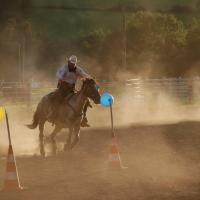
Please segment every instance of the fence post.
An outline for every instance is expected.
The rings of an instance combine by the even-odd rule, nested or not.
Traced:
[[[26,103],[28,108],[31,107],[31,84],[29,80],[26,85],[26,89],[25,87],[26,91],[25,89],[26,93]]]

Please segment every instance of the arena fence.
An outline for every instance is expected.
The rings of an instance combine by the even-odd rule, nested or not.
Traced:
[[[171,78],[149,79],[143,79],[139,78],[131,79],[124,81],[118,82],[99,81],[101,87],[103,91],[108,91],[112,93],[117,96],[122,92],[126,92],[130,97],[137,99],[141,99],[145,100],[149,94],[153,98],[159,93],[164,93],[179,101],[183,103],[191,104],[195,102],[200,101],[200,77],[190,78],[184,78],[178,77],[180,78]],[[48,82],[49,83],[31,82],[27,83],[11,82],[0,81],[0,99],[6,104],[21,103],[26,104],[29,106],[38,102],[41,97],[55,89],[56,83],[52,83]]]

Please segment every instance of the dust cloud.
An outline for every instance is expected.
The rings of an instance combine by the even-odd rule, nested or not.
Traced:
[[[148,130],[148,128],[143,128],[140,130],[132,131],[137,135],[133,136],[134,140],[130,138],[126,145],[130,147],[129,148],[131,153],[125,158],[134,171],[134,177],[139,181],[149,182],[153,185],[159,184],[161,187],[169,185],[174,189],[179,187],[181,182],[183,184],[187,182],[191,181],[194,172],[188,171],[187,167],[188,167],[187,161],[183,156],[179,154],[174,150],[172,146],[170,146],[166,138],[164,129],[161,127],[158,128],[152,128],[152,130]]]
[[[38,142],[37,138],[35,134],[30,132],[25,126],[27,119],[31,116],[29,115],[30,111],[28,111],[26,107],[22,106],[6,106],[7,111],[9,120],[10,129],[11,135],[11,139],[13,146],[15,154],[32,155],[38,151],[36,151],[38,147]],[[5,154],[7,153],[8,143],[8,137],[6,123],[4,119],[0,124],[1,132],[1,138],[0,143],[1,149],[0,154],[6,155]]]
[[[101,171],[93,176],[96,186],[98,183],[98,188],[106,184],[111,183],[116,187],[124,187],[128,185],[135,188],[134,195],[146,198],[144,191],[152,190],[154,193],[159,195],[158,191],[162,190],[170,193],[176,193],[178,190],[184,193],[185,189],[196,183],[198,178],[195,174],[197,173],[196,160],[199,155],[196,150],[194,144],[196,141],[198,127],[189,126],[183,125],[179,125],[180,122],[199,120],[199,110],[198,105],[191,105],[183,104],[165,91],[153,91],[149,88],[144,91],[145,96],[135,92],[132,88],[125,86],[114,90],[110,88],[104,90],[113,94],[115,98],[115,102],[113,108],[115,130],[119,143],[119,149],[123,164],[128,167],[125,173],[117,178],[110,175],[105,169],[105,157],[108,156],[108,148],[110,129],[110,112],[108,108],[104,108],[99,105],[93,105],[93,109],[89,109],[88,114],[88,118],[92,128],[82,131],[81,135],[82,139],[72,153],[73,156],[68,158],[68,156],[62,157],[62,164],[58,154],[54,161],[58,158],[59,162],[55,162],[51,166],[57,170],[63,164],[64,168],[69,166],[68,159],[74,156],[77,163],[79,162],[77,156],[82,156],[87,165],[88,175],[96,170]],[[38,129],[34,130],[30,130],[24,126],[32,121],[32,116],[35,110],[35,104],[30,108],[22,105],[6,106],[9,116],[13,147],[16,155],[29,158],[35,155],[39,155]],[[0,144],[0,156],[7,154],[8,141],[5,122],[1,122],[0,127],[0,133],[1,137]],[[48,137],[53,128],[49,123],[45,128],[45,135]],[[57,138],[58,143],[61,148],[64,142]],[[93,183],[87,183],[91,190],[95,187]],[[48,143],[44,146],[48,152],[51,149]],[[31,166],[34,166],[33,161],[29,160]],[[193,86],[198,90],[198,83]],[[52,162],[50,158],[46,162]]]
[[[159,185],[159,187],[165,187],[169,185],[175,190],[178,190],[182,185],[187,184],[196,180],[194,175],[196,172],[195,162],[190,160],[190,167],[188,164],[187,149],[190,145],[190,155],[196,156],[196,148],[193,149],[189,137],[185,132],[190,130],[177,130],[177,128],[168,128],[172,125],[179,126],[175,125],[181,122],[192,121],[199,121],[200,117],[198,103],[199,82],[197,80],[193,85],[196,104],[185,104],[181,102],[175,97],[167,92],[159,89],[145,88],[141,88],[141,92],[137,92],[132,86],[122,82],[128,76],[124,73],[123,80],[119,80],[120,84],[116,81],[111,87],[103,88],[101,92],[110,92],[116,98],[113,106],[114,124],[114,128],[119,139],[119,144],[124,165],[128,165],[132,170],[128,170],[128,174],[125,181],[132,182],[132,179],[144,183],[149,183],[152,185]],[[31,123],[36,104],[39,100],[39,98],[29,107],[22,105],[7,105],[6,107],[8,112],[12,139],[14,151],[17,156],[39,156],[39,149],[38,128],[34,130],[30,130],[24,125]],[[92,148],[91,140],[98,144],[94,148],[105,153],[103,149],[108,142],[110,130],[110,110],[99,105],[93,105],[93,108],[88,110],[88,118],[92,128],[83,131],[81,135],[81,143],[73,150],[83,154],[84,151],[90,151],[89,146]],[[5,156],[7,153],[8,143],[5,120],[0,123],[0,133],[1,137],[0,144],[0,156]],[[185,135],[183,136],[184,144],[180,146],[181,151],[177,152],[169,137],[169,133],[173,135],[175,144],[180,139],[174,137],[180,133]],[[47,139],[53,128],[48,122],[45,127],[45,135]],[[62,151],[63,147],[64,141],[57,137],[59,151]],[[93,155],[85,155],[88,163],[93,162]],[[51,149],[49,142],[46,142],[45,147],[47,153],[50,153]],[[43,80],[49,81],[50,79],[43,74]],[[108,175],[103,172],[99,174],[105,178]],[[46,95],[46,90],[42,95]],[[99,130],[102,134],[97,134]],[[178,142],[175,146],[179,147]],[[102,168],[106,167],[102,164]],[[62,139],[67,137],[65,135]]]
[[[198,105],[199,87],[199,82],[195,81],[193,86],[195,99],[196,104],[184,104],[171,95],[164,91],[159,90],[155,91],[150,88],[143,88],[140,94],[131,87],[127,85],[123,85],[123,87],[114,86],[114,88],[103,89],[102,93],[106,91],[114,95],[115,100],[113,108],[114,124],[114,128],[127,127],[136,124],[147,125],[152,124],[156,125],[177,123],[183,121],[199,121],[200,117],[200,110]],[[31,108],[21,105],[13,105],[7,106],[8,114],[9,114],[12,138],[14,145],[16,148],[16,153],[23,154],[34,154],[38,152],[38,129],[34,130],[30,130],[25,127],[25,124],[29,124],[32,120],[33,113],[34,113],[36,104],[39,100],[39,98],[34,103]],[[94,129],[103,128],[110,128],[111,121],[110,120],[110,110],[99,105],[93,105],[93,108],[88,110],[88,118],[93,130]],[[6,125],[3,121],[0,125],[1,129],[1,138],[0,143],[1,149],[4,153],[8,143],[6,129]],[[47,123],[45,133],[48,137],[53,128],[49,123]]]
[[[189,96],[182,99],[177,96],[174,96],[168,92],[160,89],[153,90],[150,88],[135,88],[131,86],[124,86],[117,91],[113,91],[110,89],[104,90],[114,95],[115,101],[113,108],[114,119],[114,123],[117,127],[130,125],[135,123],[146,124],[156,124],[175,123],[183,121],[199,121],[200,117],[200,109],[198,104],[200,95],[199,94],[200,89],[199,80],[193,82],[193,91],[192,104]],[[95,106],[95,108],[89,111],[89,115],[92,124],[95,124],[95,126],[110,126],[110,113],[109,109],[99,106]]]

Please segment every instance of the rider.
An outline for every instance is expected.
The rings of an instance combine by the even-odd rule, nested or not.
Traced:
[[[86,73],[81,67],[77,66],[77,58],[74,54],[67,59],[67,63],[57,71],[56,75],[58,79],[58,83],[57,87],[62,99],[68,95],[69,93],[73,93],[75,89],[75,85],[78,78],[91,78],[91,76]],[[83,109],[83,118],[81,124],[82,127],[89,127],[88,121],[86,116],[86,112],[89,105],[91,107],[89,100],[88,99]],[[54,119],[51,121],[55,121],[53,120],[56,119],[57,112],[56,114],[56,107],[57,106],[53,105],[53,112],[51,117],[49,118]]]

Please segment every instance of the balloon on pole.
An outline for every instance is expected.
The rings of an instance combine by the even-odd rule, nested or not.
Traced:
[[[104,107],[108,107],[112,106],[114,102],[114,98],[111,94],[107,93],[103,93],[105,94],[101,95],[101,97],[100,101],[102,106]]]
[[[111,135],[112,141],[110,149],[109,160],[109,166],[113,169],[123,169],[127,167],[124,167],[121,161],[120,155],[118,149],[117,143],[116,142],[116,138],[114,130],[113,117],[113,111],[112,106],[114,102],[114,98],[111,94],[107,93],[105,93],[101,95],[101,97],[100,102],[103,107],[108,107],[110,109],[111,125]]]
[[[101,96],[100,102],[103,107],[108,107],[110,108],[111,124],[111,136],[112,138],[115,137],[114,129],[113,120],[113,115],[112,106],[114,102],[114,98],[111,94],[107,93],[105,93],[102,95]]]

